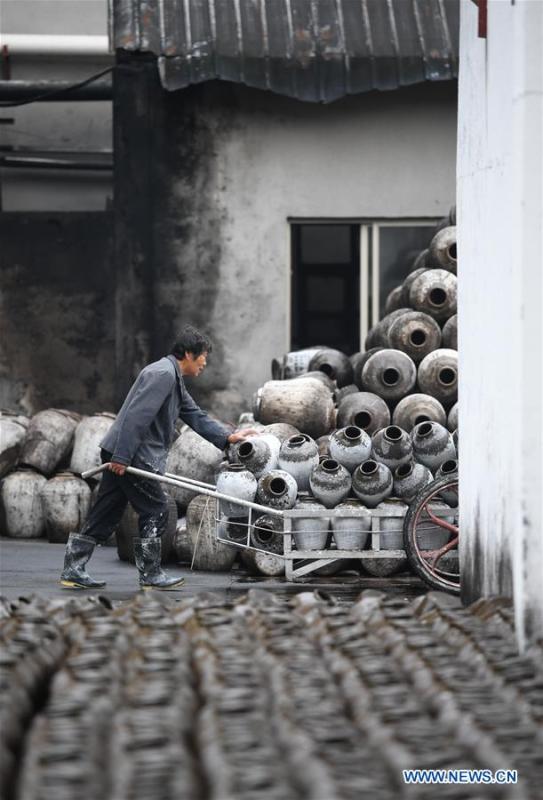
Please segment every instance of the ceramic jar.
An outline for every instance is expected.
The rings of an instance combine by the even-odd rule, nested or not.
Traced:
[[[317,370],[324,372],[327,376],[336,381],[338,389],[353,382],[353,371],[351,363],[349,359],[345,354],[338,350],[329,348],[321,350],[313,356],[308,366],[308,371]]]
[[[263,505],[278,509],[288,509],[293,508],[296,502],[298,487],[296,481],[289,473],[282,470],[272,470],[261,477],[258,482],[257,493],[257,502]]]
[[[75,473],[80,474],[101,465],[101,461],[101,442],[104,438],[115,421],[115,414],[103,412],[81,419],[75,430],[74,441],[70,464],[70,470]]]
[[[279,452],[278,463],[279,469],[283,470],[290,474],[295,480],[298,487],[298,491],[305,492],[309,490],[309,478],[312,471],[317,465],[319,461],[319,454],[318,445],[307,434],[297,434],[284,441]]]
[[[415,385],[417,374],[417,369],[412,359],[405,353],[398,350],[389,349],[377,352],[367,360],[362,371],[362,380],[365,391],[371,392],[388,401],[399,400],[411,391]]]
[[[418,380],[421,391],[434,397],[447,407],[452,405],[457,401],[458,385],[458,354],[456,350],[442,348],[434,351],[425,357],[418,367]]]
[[[448,429],[452,432],[458,429],[458,417],[459,411],[458,406],[458,402],[452,406],[449,412],[447,420],[447,425]]]
[[[64,410],[54,409],[49,409],[40,412],[33,416],[28,427],[20,458],[21,464],[29,466],[48,476],[53,473],[55,469],[70,453],[73,442],[75,430],[81,418],[78,414]]]
[[[406,277],[402,285],[402,306],[410,308],[410,292],[413,282],[422,274],[427,271],[427,267],[423,265],[424,258],[428,251],[426,250],[421,252],[413,267],[412,271]]]
[[[406,503],[401,500],[394,498],[388,498],[381,502],[377,507],[380,511],[389,512],[380,518],[380,550],[403,550],[403,526],[404,520],[408,507]]]
[[[383,349],[382,347],[372,347],[363,352],[357,353],[351,356],[351,362],[353,366],[353,377],[354,383],[361,391],[362,387],[362,371],[365,363],[373,354]]]
[[[385,313],[388,314],[394,311],[399,309],[403,306],[402,297],[403,291],[403,287],[400,285],[390,291],[386,298],[385,305]]]
[[[356,426],[351,425],[336,431],[331,435],[329,448],[331,458],[335,460],[344,467],[351,473],[363,462],[369,458],[372,447],[371,438],[365,431]]]
[[[429,250],[432,258],[444,269],[456,274],[457,272],[457,249],[456,226],[449,226],[443,228],[435,234],[430,244]]]
[[[240,544],[248,545],[249,525],[249,520],[248,516],[238,516],[234,517],[227,517],[221,519],[218,526],[220,538]]]
[[[398,426],[409,433],[414,426],[420,422],[429,421],[435,421],[445,425],[447,418],[446,413],[441,403],[435,398],[429,395],[418,393],[407,396],[400,401],[395,408],[393,414],[393,424]]]
[[[293,426],[287,423],[278,422],[262,427],[262,433],[273,435],[279,440],[281,444],[290,437],[299,434],[299,431]]]
[[[456,451],[452,437],[448,430],[444,426],[434,422],[423,422],[415,426],[411,433],[411,438],[413,446],[413,456],[420,463],[426,465],[434,474],[444,462],[452,459],[456,459]]]
[[[429,315],[419,311],[408,311],[393,322],[388,331],[388,341],[389,347],[404,352],[417,364],[429,353],[441,346],[441,330],[437,322]]]
[[[248,470],[241,464],[229,464],[222,469],[217,476],[216,487],[218,492],[232,497],[250,502],[255,500],[257,489],[257,480],[253,473]],[[220,512],[227,517],[237,517],[244,516],[245,512],[245,508],[241,505],[239,505],[234,502],[220,499],[219,504]]]
[[[294,508],[301,512],[308,511],[315,515],[307,518],[301,517],[296,517],[292,519],[292,523],[293,537],[297,550],[321,550],[326,548],[329,535],[330,520],[326,513],[326,507],[312,498],[301,498]]]
[[[338,549],[345,550],[361,550],[366,546],[372,522],[371,513],[358,499],[348,498],[336,506],[335,513],[331,520],[331,526],[334,540]]]
[[[44,535],[45,528],[45,519],[41,497],[41,491],[47,481],[44,476],[30,469],[23,468],[9,474],[2,482],[1,495],[7,535],[12,538],[25,539],[38,538]]]
[[[393,492],[395,496],[410,503],[421,489],[433,481],[433,477],[432,473],[428,468],[421,464],[412,461],[397,467],[394,473],[394,477]]]
[[[444,325],[442,331],[442,348],[457,350],[458,346],[457,313],[449,318]]]
[[[280,518],[269,515],[261,515],[255,521],[251,528],[251,542],[254,547],[277,554],[283,554],[283,523]]]
[[[444,462],[437,470],[435,474],[435,479],[448,478],[452,480],[458,480],[458,461],[455,459],[451,459]],[[440,497],[445,503],[451,507],[457,507],[459,502],[458,490],[453,489],[441,491]]]
[[[321,503],[327,508],[333,508],[345,498],[349,494],[351,487],[351,477],[347,469],[333,459],[329,458],[324,460],[314,468],[310,476],[310,488],[317,501]]]
[[[279,439],[273,435],[267,434],[263,434],[246,438],[236,446],[237,460],[258,479],[263,475],[277,467],[278,458],[281,445]]]
[[[361,500],[363,504],[369,508],[375,508],[378,504],[392,493],[393,485],[393,477],[391,471],[387,466],[372,459],[368,459],[355,470],[352,477],[352,488],[357,497]]]
[[[48,541],[54,543],[66,543],[70,533],[79,531],[89,512],[91,501],[91,490],[85,481],[79,478],[71,472],[61,472],[47,482],[42,488],[40,492]]]
[[[394,424],[375,433],[372,438],[372,458],[388,466],[392,472],[398,467],[411,461],[413,456],[413,449],[412,442],[408,433]]]
[[[301,432],[306,433],[315,439],[329,432],[335,426],[335,407],[331,393],[320,381],[314,378],[283,381],[269,381],[257,391],[254,400],[254,413],[257,420],[264,424],[269,424],[277,422],[285,422],[294,426]]]
[[[391,416],[387,403],[375,393],[367,392],[359,392],[343,399],[338,409],[337,422],[338,427],[342,428],[353,424],[365,431],[370,435],[382,428],[390,424]]]
[[[415,310],[424,312],[439,322],[444,322],[457,312],[457,279],[455,275],[443,269],[430,269],[416,277],[412,283],[409,291],[410,305]]]

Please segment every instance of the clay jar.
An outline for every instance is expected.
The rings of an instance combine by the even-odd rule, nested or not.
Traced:
[[[31,419],[20,457],[21,464],[30,466],[48,476],[53,473],[55,469],[69,454],[72,447],[75,429],[81,418],[79,415],[65,410],[55,409],[49,409],[38,413]]]
[[[390,349],[380,351],[371,356],[364,366],[362,373],[362,382],[366,391],[374,393],[388,401],[399,400],[412,390],[416,382],[417,372],[415,364],[408,355],[398,350]]]
[[[351,550],[360,550],[365,547],[371,528],[371,513],[358,499],[348,498],[336,506],[335,513],[331,520],[331,525],[335,542],[338,549]]]
[[[351,356],[351,362],[353,366],[353,376],[354,384],[360,389],[362,389],[362,372],[364,365],[368,359],[370,357],[375,353],[383,349],[382,347],[373,347],[363,352],[357,353]]]
[[[276,468],[281,445],[277,437],[269,434],[264,434],[256,436],[249,437],[237,445],[237,460],[245,467],[258,479],[264,474]]]
[[[293,508],[296,502],[298,487],[296,481],[289,473],[282,470],[272,470],[260,478],[258,482],[257,493],[257,501],[263,505],[278,509],[288,509]]]
[[[370,435],[382,428],[390,424],[391,416],[390,411],[385,401],[377,395],[371,392],[361,392],[347,396],[341,403],[338,409],[337,421],[338,427],[342,428],[353,424],[365,431]]]
[[[345,386],[353,382],[353,371],[351,363],[349,359],[345,354],[338,350],[332,349],[323,349],[314,355],[308,366],[308,371],[317,370],[324,372],[327,376],[336,381],[338,388]]]
[[[442,464],[437,470],[435,474],[436,480],[443,478],[448,478],[452,480],[458,480],[458,461],[455,459],[449,459]],[[458,491],[454,489],[450,489],[440,493],[440,497],[445,503],[451,507],[457,507],[459,502]]]
[[[283,521],[278,517],[273,517],[269,515],[262,515],[257,518],[251,528],[251,542],[254,547],[274,553],[279,554],[283,554]]]
[[[400,309],[404,305],[402,299],[403,287],[400,285],[391,290],[387,296],[385,303],[385,313],[388,314],[394,311]]]
[[[374,508],[384,499],[392,493],[393,485],[393,477],[390,470],[387,466],[372,459],[368,459],[355,470],[352,479],[352,488],[357,497],[361,500],[363,504],[369,508]]]
[[[409,433],[417,423],[427,421],[435,421],[445,425],[447,418],[446,413],[441,403],[435,398],[427,394],[415,393],[404,398],[397,404],[393,414],[393,423]]]
[[[457,277],[444,269],[431,269],[418,276],[411,285],[409,295],[412,308],[430,315],[439,322],[443,322],[456,313],[457,309]]]
[[[415,459],[420,463],[426,465],[434,474],[444,462],[456,458],[456,449],[451,435],[447,429],[438,423],[432,422],[425,422],[417,424],[411,433],[411,438],[413,445],[413,454]]]
[[[444,325],[442,331],[442,342],[443,348],[458,350],[457,318],[457,314],[452,315]]]
[[[412,461],[397,468],[394,473],[393,491],[395,496],[404,500],[409,504],[419,491],[425,486],[433,481],[433,476],[430,470],[423,465]]]
[[[419,256],[415,262],[413,269],[405,279],[402,285],[402,306],[406,307],[410,307],[410,290],[413,283],[420,275],[427,271],[427,267],[423,266],[421,262],[423,261],[428,251],[427,250],[420,252]]]
[[[310,488],[317,501],[321,503],[327,508],[333,508],[345,498],[349,494],[351,487],[351,477],[347,469],[333,459],[325,459],[317,466],[313,470],[310,477]]]
[[[314,467],[318,464],[319,458],[318,446],[307,434],[298,434],[286,440],[281,446],[278,459],[278,467],[291,475],[295,480],[298,487],[298,491],[304,492],[309,490],[309,477]]]
[[[366,350],[377,347],[388,348],[388,335],[391,325],[400,317],[411,309],[408,307],[401,307],[391,312],[382,318],[369,332],[365,342]]]
[[[331,435],[329,448],[331,458],[335,460],[344,467],[351,473],[363,462],[369,458],[372,446],[370,437],[365,431],[358,427],[351,425],[336,431]]]
[[[402,351],[411,357],[414,363],[418,363],[429,353],[441,346],[441,330],[437,322],[430,315],[417,311],[408,311],[394,321],[388,330],[388,343],[391,348]]]
[[[372,440],[372,457],[377,461],[386,465],[393,471],[398,467],[411,461],[413,456],[413,449],[412,442],[408,433],[397,426],[391,425],[373,435]]]
[[[456,350],[442,348],[434,351],[425,357],[418,367],[418,380],[421,391],[435,397],[447,407],[455,403],[457,399],[458,385],[458,354]]]
[[[292,425],[302,432],[306,433],[314,438],[324,435],[330,431],[335,425],[335,408],[331,393],[320,381],[314,378],[283,381],[269,381],[257,391],[254,400],[254,410],[255,418],[264,424],[271,424],[277,422],[285,422]]]
[[[326,507],[312,498],[303,498],[296,504],[295,509],[301,512],[305,511],[309,511],[317,515],[309,517],[294,517],[292,521],[293,539],[298,550],[321,550],[326,548],[328,539],[330,522],[328,516],[326,516]]]
[[[273,435],[282,443],[289,438],[298,434],[299,432],[295,427],[287,423],[278,422],[262,427],[262,433]]]
[[[91,491],[86,483],[71,472],[61,472],[47,482],[42,488],[40,492],[45,521],[46,530],[49,542],[56,543],[66,543],[70,533],[79,531],[88,514],[91,501]]]
[[[452,432],[458,429],[458,403],[455,403],[450,410],[448,416],[447,420],[447,424],[448,430]]]
[[[247,501],[253,502],[255,498],[257,490],[257,480],[252,472],[247,469],[241,464],[230,464],[222,469],[218,475],[216,485],[218,492],[233,497]],[[226,500],[220,500],[219,503],[220,512],[227,517],[238,517],[243,516],[245,510],[243,506],[237,504]]]
[[[42,537],[45,529],[45,517],[40,494],[47,481],[45,477],[31,469],[22,468],[8,475],[2,482],[1,495],[7,535],[12,538],[28,539]]]
[[[429,250],[431,258],[444,269],[456,274],[457,272],[457,247],[456,226],[449,226],[443,228],[435,234],[430,244]]]

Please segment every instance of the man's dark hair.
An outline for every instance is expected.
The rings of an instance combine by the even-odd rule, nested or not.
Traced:
[[[209,338],[191,325],[185,325],[180,332],[173,344],[170,353],[179,359],[183,359],[186,352],[190,353],[196,358],[204,352],[211,352],[212,348],[212,344]]]

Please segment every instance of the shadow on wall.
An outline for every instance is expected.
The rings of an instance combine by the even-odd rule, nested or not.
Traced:
[[[0,279],[0,407],[32,413],[48,407],[63,407],[84,413],[112,409],[114,404],[114,271],[111,256],[112,218],[109,212],[74,212],[68,213],[8,212],[0,214],[0,237],[3,243]]]

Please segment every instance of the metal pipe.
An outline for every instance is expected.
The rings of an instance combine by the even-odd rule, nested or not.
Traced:
[[[128,466],[126,472],[149,479],[190,490],[198,489],[200,493],[214,498],[220,500],[224,500],[248,508],[254,509],[262,513],[276,516],[283,517],[283,511],[234,497],[206,488],[205,487],[210,485],[188,479],[192,482],[188,483],[182,478],[173,478]],[[94,469],[82,473],[82,478],[86,479],[95,475],[103,471],[108,468],[109,463],[106,463]]]
[[[107,35],[66,35],[44,34],[24,34],[2,33],[0,37],[0,48],[7,45],[10,55],[54,56],[85,57],[93,56],[102,57],[107,56],[114,58],[109,47],[109,40]]]
[[[70,88],[74,85],[74,81],[58,80],[30,81],[16,80],[0,80],[0,101],[16,101],[36,98],[36,102],[96,101],[105,100],[111,100],[113,96],[112,80],[97,80],[82,87]],[[60,95],[48,96],[54,92]]]
[[[67,170],[111,171],[114,165],[98,161],[69,160],[67,159],[29,157],[8,155],[0,155],[0,167],[21,168]]]

